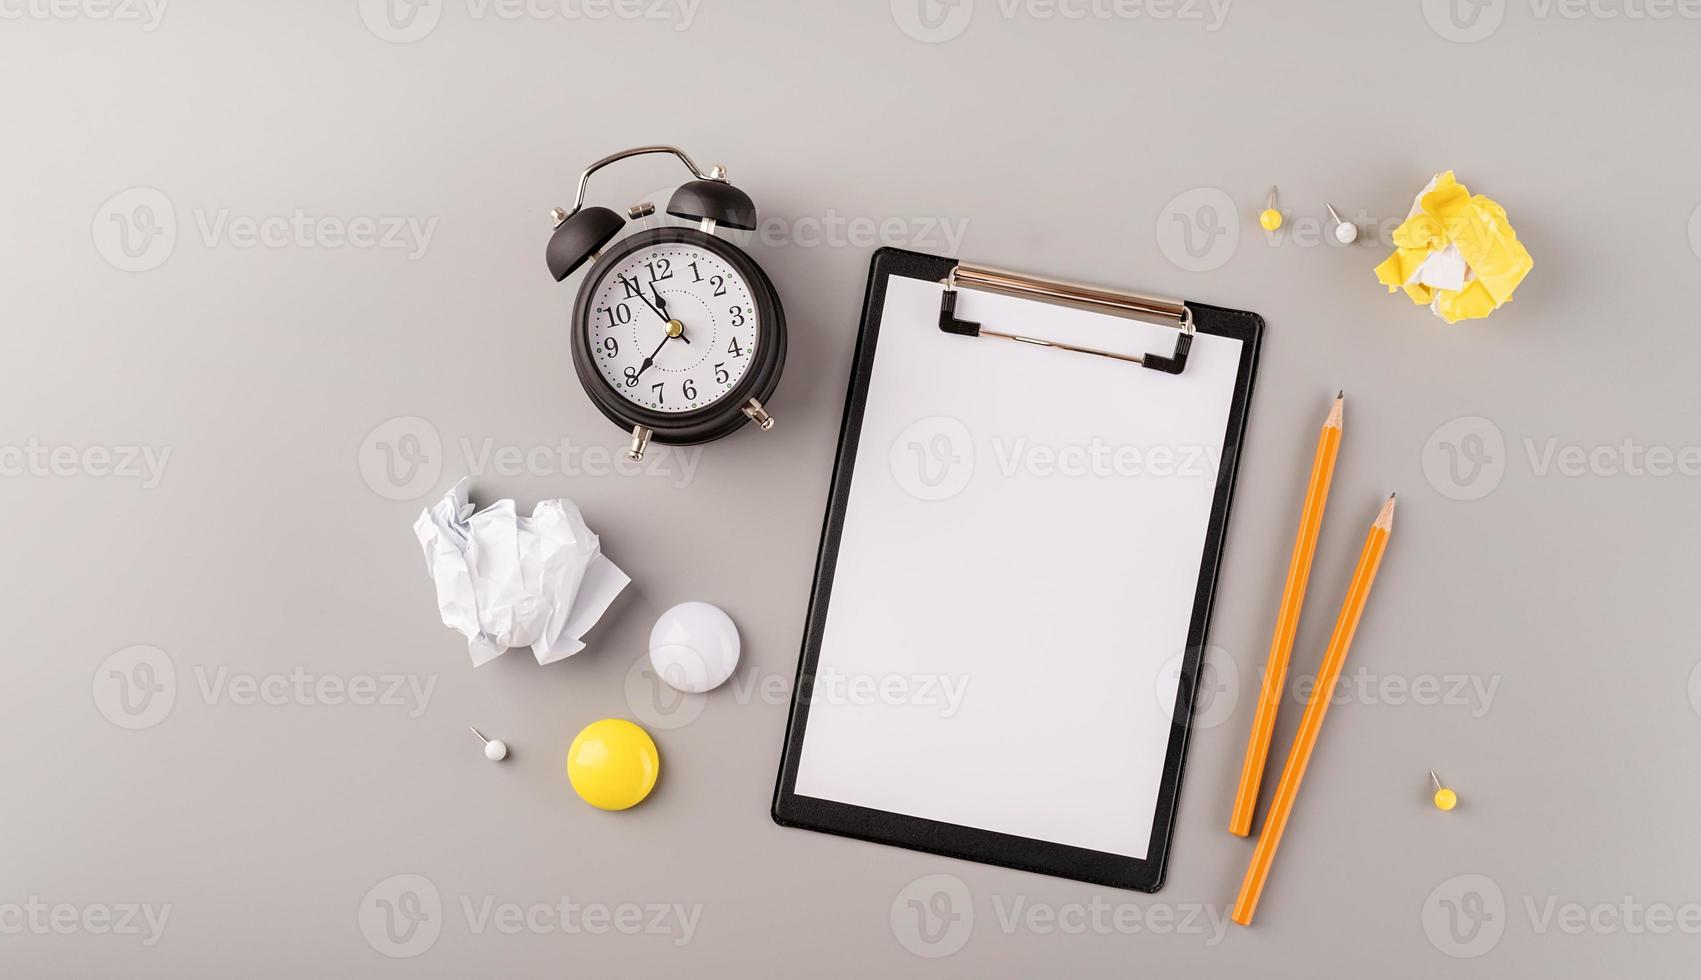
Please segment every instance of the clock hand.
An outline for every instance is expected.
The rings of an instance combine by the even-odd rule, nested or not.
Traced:
[[[663,340],[652,353],[643,360],[635,377],[641,377],[642,373],[654,364],[655,357],[670,338],[669,336],[664,336]]]
[[[650,285],[655,302],[652,308],[657,308],[660,315],[666,320],[673,320],[668,311],[667,301],[661,296],[653,281]],[[687,344],[691,343],[685,332],[684,326],[681,321],[681,328],[678,337]]]
[[[635,293],[657,316],[665,322],[669,319],[665,312],[665,302],[662,303],[661,308],[658,309],[656,305],[651,303],[649,299],[643,295],[641,288]],[[624,285],[627,281],[625,275],[621,275],[616,277]],[[633,285],[636,286],[636,281],[633,279]],[[658,293],[656,298],[660,298]]]

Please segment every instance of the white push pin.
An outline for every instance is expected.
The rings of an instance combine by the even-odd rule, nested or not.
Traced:
[[[1336,240],[1342,244],[1350,244],[1357,240],[1359,230],[1356,224],[1345,222],[1338,214],[1332,206],[1326,202],[1326,208],[1336,224],[1333,233]]]
[[[504,741],[487,739],[475,728],[469,728],[484,744],[484,753],[487,759],[494,761],[501,761],[506,757],[508,750]]]

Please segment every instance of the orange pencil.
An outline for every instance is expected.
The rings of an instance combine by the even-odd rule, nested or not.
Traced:
[[[1328,645],[1317,680],[1283,770],[1269,814],[1260,835],[1230,918],[1242,926],[1250,924],[1303,778],[1351,644],[1391,534],[1395,498],[1391,495],[1372,525]]]
[[[1249,834],[1303,602],[1342,435],[1344,395],[1338,394],[1320,433],[1271,644],[1230,821],[1231,833],[1243,837]]]

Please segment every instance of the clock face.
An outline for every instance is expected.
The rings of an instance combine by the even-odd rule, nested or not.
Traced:
[[[757,307],[749,283],[731,264],[713,252],[690,243],[660,242],[620,257],[602,276],[590,298],[587,331],[591,355],[601,376],[625,399],[638,406],[660,413],[682,413],[703,409],[733,391],[754,361],[759,328]]]

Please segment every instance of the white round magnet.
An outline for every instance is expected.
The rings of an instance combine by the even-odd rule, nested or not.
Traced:
[[[692,601],[679,604],[669,609],[658,618],[650,636],[650,658],[658,676],[670,686],[687,693],[704,693],[720,685],[730,677],[737,665],[740,653],[740,640],[736,626],[726,613],[713,604]]]

